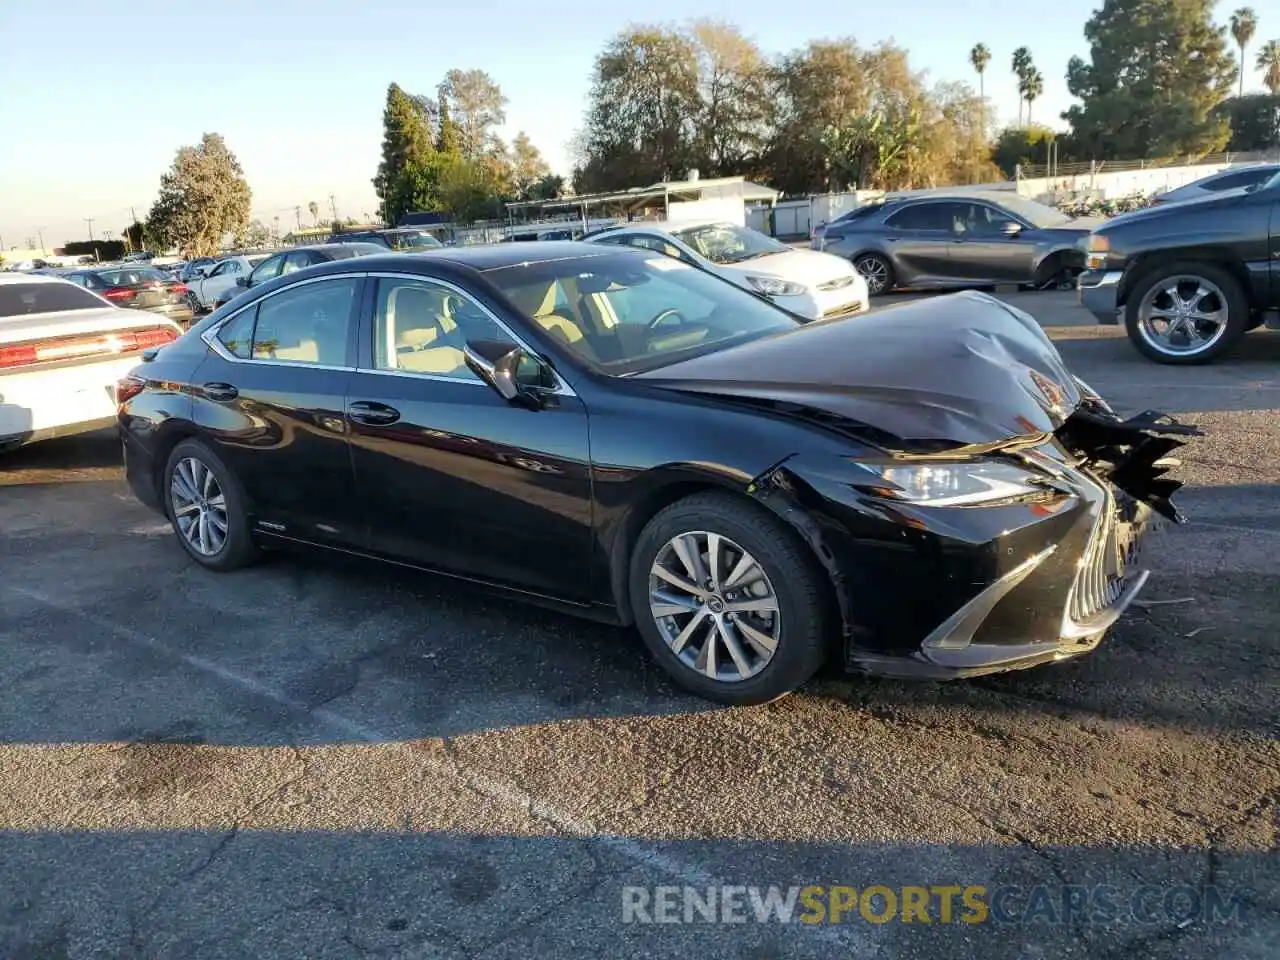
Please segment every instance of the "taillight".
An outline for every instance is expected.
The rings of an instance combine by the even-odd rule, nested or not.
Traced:
[[[106,290],[103,295],[108,299],[114,302],[126,302],[134,298],[136,292],[131,289],[120,287],[114,287]]]
[[[177,340],[180,334],[174,327],[161,326],[146,329],[59,338],[9,345],[0,345],[0,370],[61,361],[107,357],[162,346]]]
[[[130,375],[117,381],[115,387],[115,398],[118,405],[123,404],[135,397],[145,388],[146,380]]]
[[[160,327],[152,329],[137,331],[131,335],[136,343],[135,349],[146,349],[170,343],[177,339],[179,335],[176,331],[168,327]]]
[[[188,291],[187,287],[182,282],[172,282],[168,284],[168,289],[171,294],[180,295],[185,295]]]
[[[18,346],[0,346],[0,369],[38,363],[37,352],[34,345],[20,345]]]

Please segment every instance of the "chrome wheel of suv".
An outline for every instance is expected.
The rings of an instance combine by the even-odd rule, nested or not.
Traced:
[[[1204,277],[1192,275],[1174,275],[1152,286],[1143,297],[1138,307],[1138,332],[1153,349],[1165,354],[1188,356],[1198,354],[1210,349],[1226,333],[1229,307],[1225,294],[1217,285]]]

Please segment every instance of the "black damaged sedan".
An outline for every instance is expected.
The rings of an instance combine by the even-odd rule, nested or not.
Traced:
[[[983,294],[958,294],[857,318],[804,323],[760,297],[659,253],[546,242],[371,257],[311,267],[257,287],[154,354],[117,386],[128,479],[138,498],[167,516],[189,557],[213,571],[244,567],[271,545],[303,544],[384,559],[492,586],[608,622],[635,625],[656,660],[683,686],[724,703],[761,703],[797,688],[833,655],[854,671],[953,679],[1062,660],[1091,651],[1147,580],[1136,550],[1143,533],[1160,515],[1177,521],[1164,459],[1189,429],[1153,413],[1124,421],[1070,371],[1031,317]]]

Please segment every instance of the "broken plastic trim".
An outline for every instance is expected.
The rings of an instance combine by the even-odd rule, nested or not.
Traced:
[[[1186,444],[1176,436],[1203,436],[1198,426],[1181,423],[1166,413],[1149,410],[1125,420],[1097,404],[1085,401],[1067,420],[1057,432],[1058,439],[1070,450],[1086,458],[1089,466],[1117,487],[1175,523],[1187,522],[1170,499],[1184,484],[1166,477],[1169,467],[1161,463],[1171,451]]]

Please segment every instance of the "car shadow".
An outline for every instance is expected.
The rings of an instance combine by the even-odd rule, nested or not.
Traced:
[[[500,597],[448,578],[336,555],[286,551],[255,568],[222,576],[192,565],[161,519],[136,506],[137,516],[106,540],[78,526],[36,532],[0,544],[2,563],[27,562],[4,586],[9,654],[0,665],[0,686],[24,694],[0,703],[0,742],[94,742],[197,735],[208,742],[331,742],[352,735],[346,728],[299,732],[317,711],[338,710],[356,726],[393,739],[415,740],[586,719],[693,715],[724,708],[681,692],[650,660],[634,630],[593,623]],[[1280,578],[1265,561],[1265,551],[1229,522],[1235,504],[1254,495],[1247,487],[1200,488],[1197,514],[1207,522],[1172,530],[1148,552],[1158,570],[1143,598],[1156,604],[1132,607],[1098,651],[1076,662],[988,679],[944,684],[869,680],[828,670],[812,690],[843,703],[952,711],[957,725],[1001,713],[1010,725],[1065,709],[1082,716],[1169,728],[1274,736],[1280,672],[1273,621]],[[128,697],[107,693],[127,682]],[[265,702],[259,689],[276,691]]]

